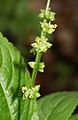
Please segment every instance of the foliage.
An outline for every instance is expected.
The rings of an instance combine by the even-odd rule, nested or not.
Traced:
[[[74,111],[74,110],[78,104],[78,91],[77,93],[75,92],[67,92],[69,93],[63,92],[64,93],[60,92],[62,93],[56,93],[46,96],[42,98],[38,101],[38,108],[40,120],[46,120],[44,119],[49,120],[71,120],[69,119],[71,115]],[[73,120],[74,116],[73,119],[71,116],[72,120]]]
[[[36,106],[35,104],[35,100],[31,100],[31,105],[29,102],[28,98],[26,101],[25,99],[25,101],[20,98],[19,100],[19,98],[21,94],[20,92],[20,88],[25,85],[29,87],[30,85],[30,79],[28,71],[24,62],[23,58],[20,53],[12,44],[8,42],[6,38],[4,38],[0,33],[0,102],[1,100],[0,105],[0,118],[1,120],[5,120],[6,117],[7,119],[8,120],[18,120],[20,116],[20,120],[23,120],[28,117],[28,120],[31,115],[32,117],[32,112],[34,115],[35,108],[32,106]],[[28,109],[29,103],[31,107],[31,109],[29,113],[30,114],[26,114],[26,112],[27,112],[29,108]],[[4,114],[5,112],[5,116]]]
[[[34,52],[36,56],[35,62],[29,62],[29,64],[33,69],[31,77],[30,74],[27,68],[27,64],[24,61],[24,59],[19,51],[4,37],[0,33],[0,119],[3,120],[7,119],[8,120],[76,120],[78,117],[78,115],[72,115],[72,114],[77,106],[78,104],[78,92],[71,92],[55,93],[44,97],[38,100],[36,99],[39,97],[40,97],[39,91],[40,85],[35,86],[35,82],[37,75],[37,73],[38,71],[43,72],[45,66],[43,62],[40,63],[40,58],[41,60],[42,53],[46,52],[47,49],[51,47],[51,45],[48,41],[48,34],[50,34],[54,32],[57,25],[52,23],[55,19],[54,15],[56,14],[54,13],[52,13],[49,8],[50,0],[48,0],[46,8],[46,10],[42,10],[40,15],[41,19],[40,25],[41,23],[41,33],[40,37],[37,37],[35,41],[32,45],[34,49]],[[42,45],[45,48],[43,49],[42,50]]]
[[[65,93],[67,92],[61,93],[55,93],[44,97],[39,100],[38,101],[38,109],[37,111],[36,99],[27,99],[23,100],[22,97],[22,95],[20,91],[21,87],[26,85],[26,86],[30,87],[31,85],[31,81],[29,73],[24,62],[23,58],[20,53],[12,44],[7,41],[7,39],[0,34],[0,102],[0,116],[1,120],[5,120],[7,117],[7,120],[28,120],[33,120],[33,118],[34,117],[36,117],[36,119],[34,118],[34,120],[38,120],[37,119],[39,114],[39,120],[60,120],[76,120],[77,118],[77,116],[72,116],[71,119],[69,119],[74,110],[78,104],[78,92],[71,92]],[[38,111],[38,116],[37,114]]]

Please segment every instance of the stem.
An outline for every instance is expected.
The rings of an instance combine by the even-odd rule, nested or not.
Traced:
[[[46,11],[47,12],[49,8],[50,2],[52,0],[47,0]]]
[[[35,65],[34,70],[33,68],[32,79],[32,84],[34,85],[37,74],[39,66],[40,61],[42,54],[43,53],[37,52],[36,56]]]
[[[40,60],[42,55],[42,53],[38,51],[36,55],[35,64],[35,66],[32,73],[32,84],[34,87],[35,80],[38,72]],[[50,2],[52,0],[47,0],[46,11],[47,12],[49,8]],[[44,31],[41,31],[41,36],[43,32]]]

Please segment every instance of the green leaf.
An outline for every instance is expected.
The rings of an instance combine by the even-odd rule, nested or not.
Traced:
[[[74,114],[76,115],[72,115],[69,120],[78,120],[78,114]]]
[[[29,73],[26,67],[26,63],[25,65],[24,60],[19,51],[9,42],[8,41],[5,37],[4,38],[0,32],[0,119],[3,120],[31,120],[33,115],[37,110],[36,109],[36,100],[30,100],[28,99],[24,101],[22,98],[21,88],[26,85],[27,87],[31,86],[31,81]]]
[[[39,100],[38,101],[38,112],[40,120],[69,120],[70,117],[74,111],[74,110],[78,104],[78,92],[67,92],[69,93],[65,92],[61,92],[63,93],[59,93],[51,94],[42,98]]]

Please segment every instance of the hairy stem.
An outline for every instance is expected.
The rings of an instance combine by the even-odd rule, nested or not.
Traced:
[[[36,54],[35,65],[35,66],[32,73],[32,85],[34,86],[37,75],[39,67],[40,60],[42,55],[42,53],[38,51]],[[50,2],[52,0],[47,0],[46,11],[47,12],[49,8]],[[43,32],[44,31],[41,31],[41,36]]]

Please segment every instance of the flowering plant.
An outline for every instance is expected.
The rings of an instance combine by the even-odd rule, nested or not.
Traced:
[[[0,119],[3,120],[7,119],[8,120],[77,120],[78,118],[78,114],[73,115],[71,114],[75,111],[74,110],[78,104],[78,92],[67,92],[57,93],[51,94],[42,98],[38,100],[36,99],[40,97],[39,88],[40,90],[40,85],[35,85],[35,81],[37,76],[37,72],[44,72],[44,68],[45,66],[44,62],[40,62],[42,54],[46,52],[52,45],[50,42],[49,44],[48,35],[53,33],[58,25],[52,23],[55,19],[55,13],[50,11],[52,10],[49,8],[50,2],[50,0],[47,0],[47,3],[46,10],[44,10],[42,9],[40,14],[39,15],[39,16],[41,20],[40,24],[41,26],[41,35],[36,37],[35,42],[31,44],[31,45],[36,56],[35,62],[33,61],[32,61],[28,63],[33,70],[31,77],[24,61],[24,59],[19,51],[4,37],[3,37],[1,33],[0,34]]]

